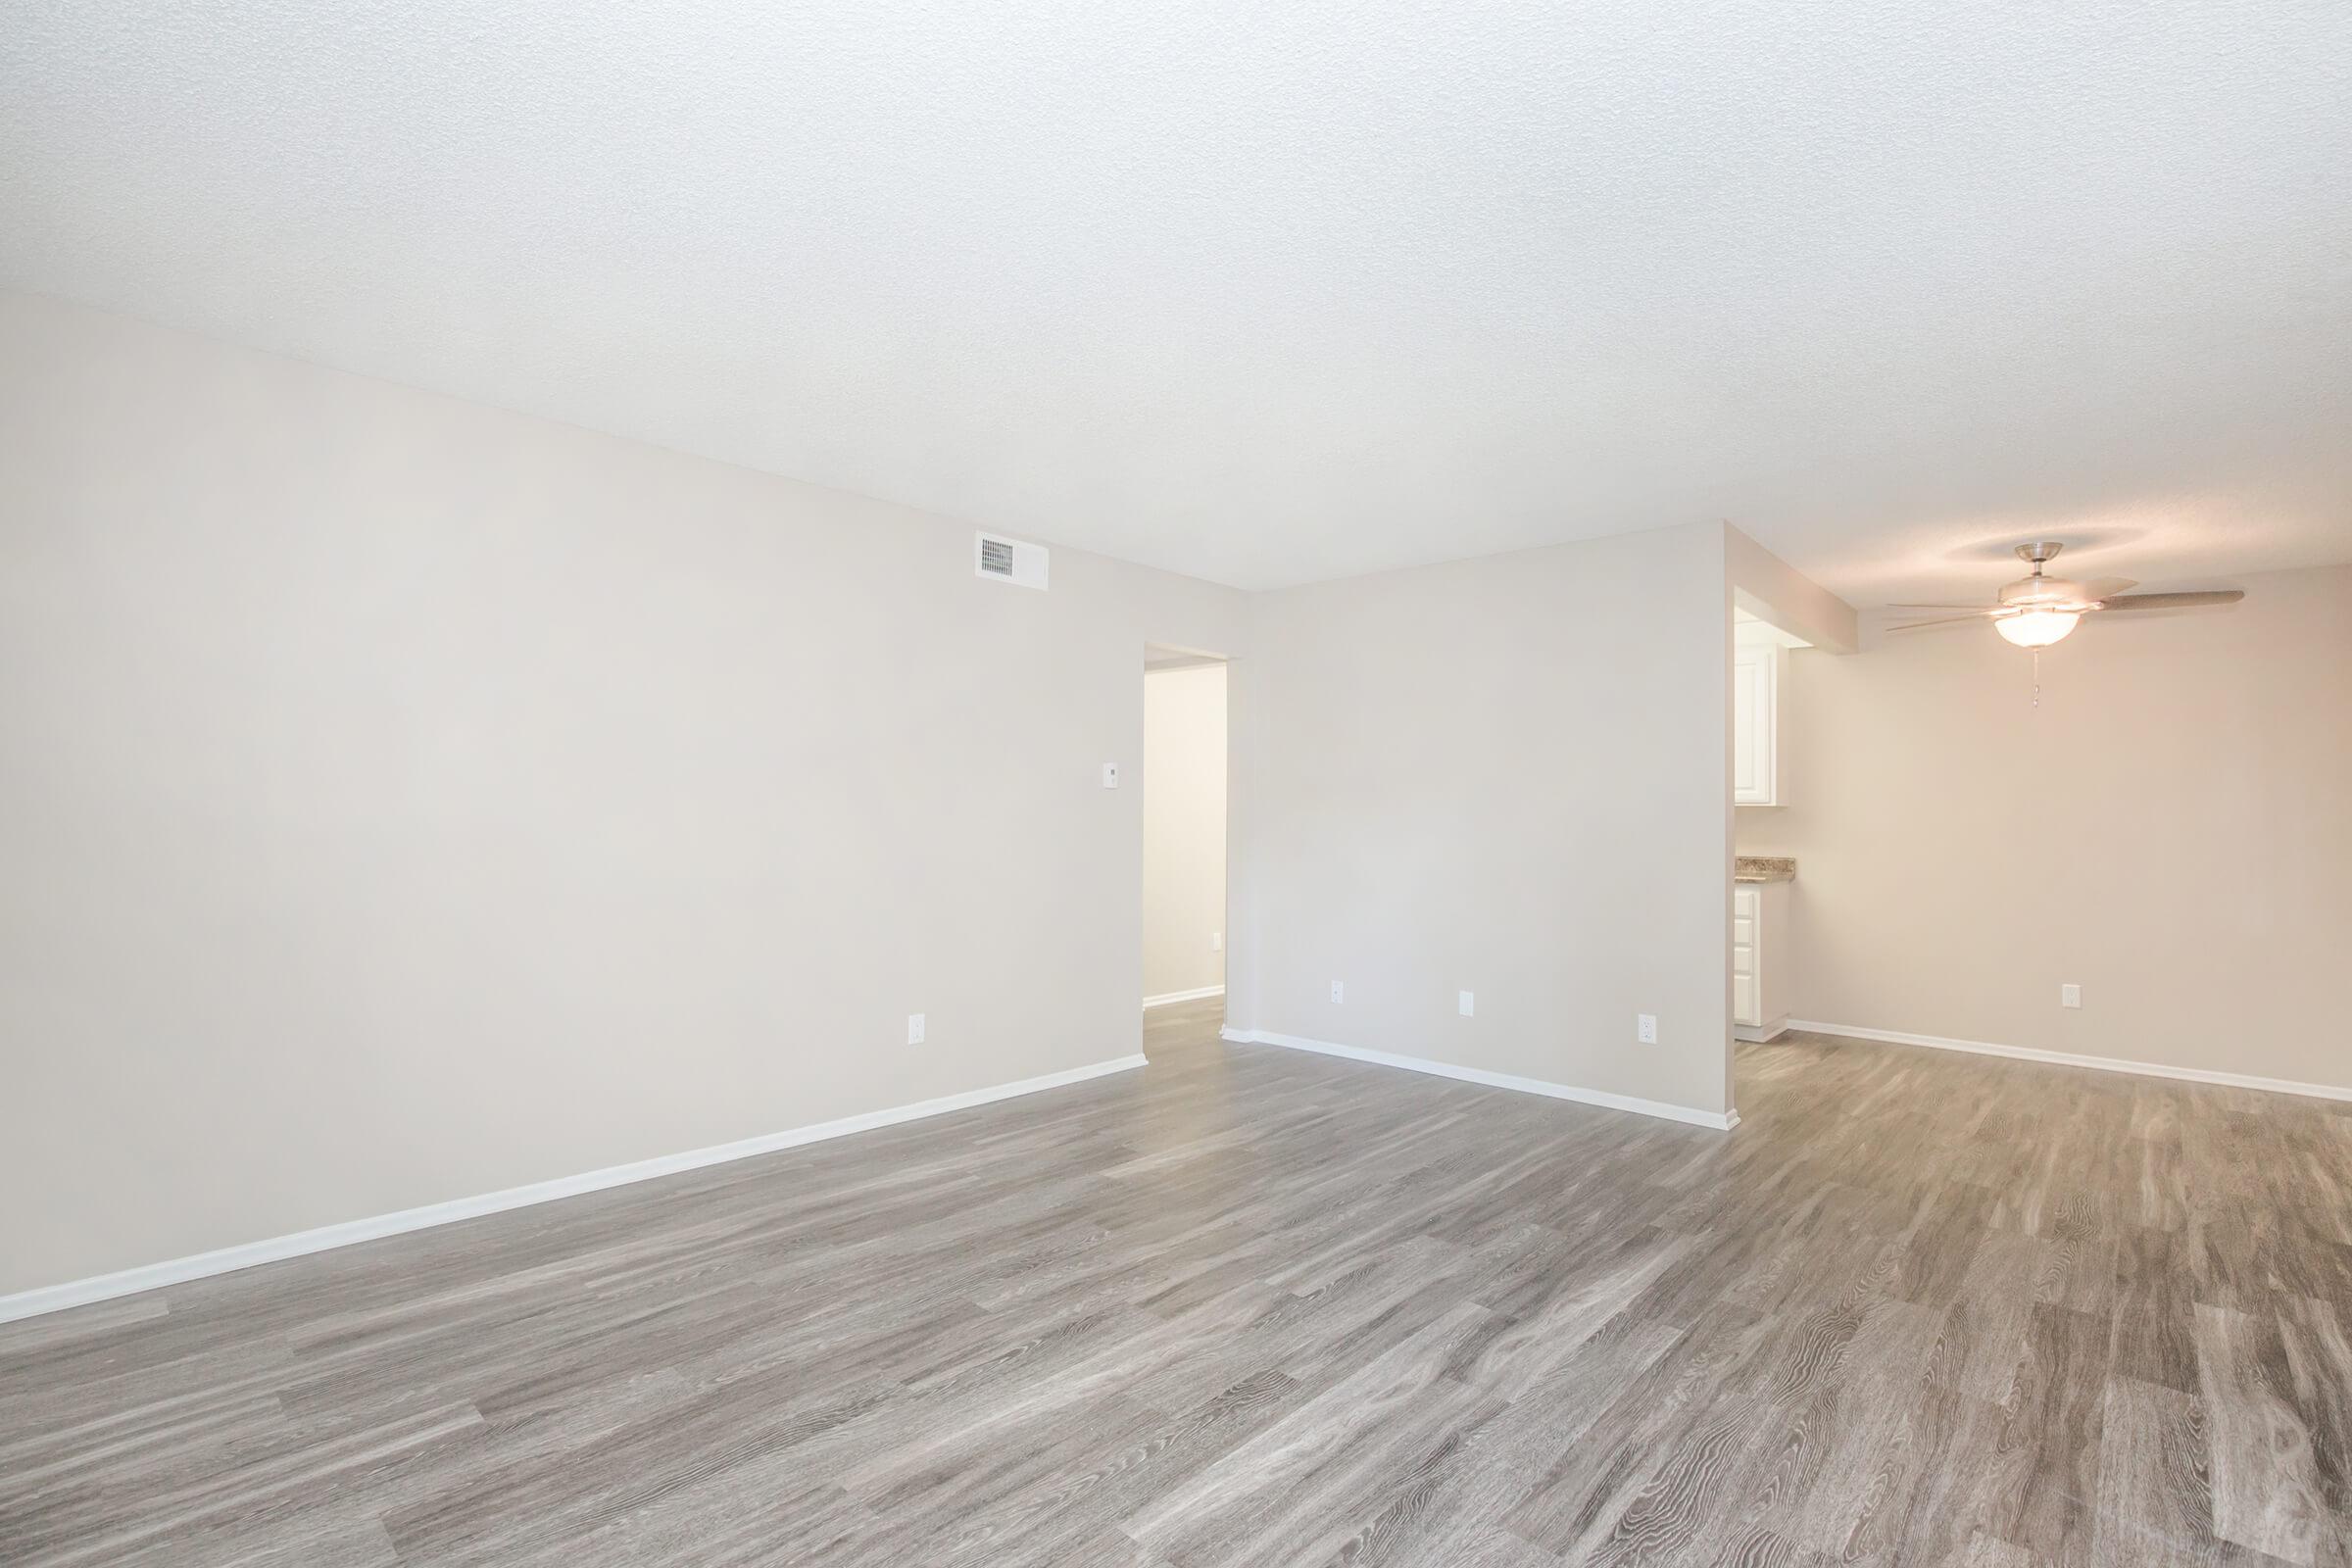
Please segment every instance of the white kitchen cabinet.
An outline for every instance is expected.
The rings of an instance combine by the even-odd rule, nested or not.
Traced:
[[[1765,1041],[1776,1037],[1788,1027],[1787,997],[1790,952],[1788,914],[1789,883],[1785,880],[1735,884],[1732,964],[1734,1036],[1742,1041]]]
[[[1786,666],[1787,648],[1757,638],[1735,638],[1733,672],[1734,727],[1734,800],[1738,806],[1776,806],[1784,804],[1779,736],[1782,681]]]

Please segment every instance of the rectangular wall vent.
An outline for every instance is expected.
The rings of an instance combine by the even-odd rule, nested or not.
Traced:
[[[1004,537],[978,533],[976,537],[975,574],[1042,590],[1048,587],[1049,552],[1045,547]]]

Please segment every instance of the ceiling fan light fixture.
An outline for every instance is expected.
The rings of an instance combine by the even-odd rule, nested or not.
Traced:
[[[1994,627],[2004,639],[2016,646],[2036,649],[2052,645],[2069,635],[2081,617],[2082,611],[2034,610],[1994,619]]]

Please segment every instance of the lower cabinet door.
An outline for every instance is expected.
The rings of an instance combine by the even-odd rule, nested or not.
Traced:
[[[1733,1017],[1735,1024],[1760,1028],[1760,980],[1756,963],[1760,932],[1760,896],[1754,887],[1735,887],[1733,943],[1732,948]]]

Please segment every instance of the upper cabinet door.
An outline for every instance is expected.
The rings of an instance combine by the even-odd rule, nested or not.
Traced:
[[[1734,759],[1735,804],[1768,807],[1779,804],[1777,780],[1777,649],[1767,645],[1742,643],[1735,645],[1733,676],[1735,752]]]

